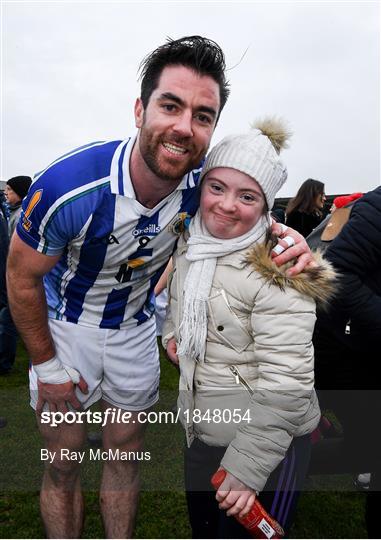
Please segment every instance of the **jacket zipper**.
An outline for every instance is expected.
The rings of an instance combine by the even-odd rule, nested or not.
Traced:
[[[348,335],[351,333],[351,319],[349,319],[346,324],[345,329],[345,334]]]
[[[244,386],[251,396],[254,393],[252,389],[248,383],[242,376],[238,370],[236,366],[232,365],[233,366],[229,366],[229,368],[233,375],[234,375],[236,384],[240,384]]]

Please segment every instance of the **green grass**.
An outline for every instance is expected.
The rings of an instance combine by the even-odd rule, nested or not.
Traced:
[[[28,389],[28,362],[24,347],[19,345],[15,367],[11,374],[0,378],[0,416],[7,417],[8,425],[0,431],[0,538],[44,538],[44,532],[39,513],[39,488],[43,467],[40,458],[41,443],[33,413],[29,406]],[[151,454],[151,461],[142,463],[142,489],[135,533],[135,538],[190,538],[183,484],[182,461],[183,434],[180,426],[160,424],[149,425],[147,432],[146,448]],[[351,476],[311,477],[307,480],[306,490],[301,496],[297,517],[290,536],[296,538],[366,538],[364,519],[364,495],[353,490]],[[102,538],[104,534],[99,511],[97,490],[100,476],[100,462],[88,461],[84,464],[82,475],[86,508],[86,516],[83,538]],[[176,401],[177,371],[162,355],[161,400],[156,410],[171,410]]]

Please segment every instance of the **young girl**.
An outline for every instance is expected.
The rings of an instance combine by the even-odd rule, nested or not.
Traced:
[[[267,119],[247,134],[227,137],[211,150],[201,174],[201,195],[200,208],[190,225],[189,232],[180,238],[174,260],[174,270],[169,280],[169,309],[163,333],[163,343],[171,360],[180,365],[180,393],[178,403],[188,444],[185,454],[185,481],[191,526],[194,538],[248,538],[246,530],[229,515],[246,515],[257,495],[269,513],[288,531],[295,506],[296,494],[301,488],[309,462],[309,435],[318,425],[320,413],[314,387],[312,334],[315,321],[315,300],[327,301],[332,286],[333,272],[321,263],[291,279],[286,276],[286,268],[279,268],[272,262],[270,252],[274,244],[269,238],[270,212],[276,194],[286,180],[287,172],[278,155],[288,138],[287,132],[279,122]],[[210,477],[221,467],[228,472],[216,494],[210,487]]]

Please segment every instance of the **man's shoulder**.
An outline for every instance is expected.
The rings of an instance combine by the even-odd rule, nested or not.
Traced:
[[[106,176],[110,169],[111,163],[116,150],[122,141],[116,140],[114,141],[98,141],[87,144],[74,149],[62,155],[52,162],[44,169],[35,174],[34,179],[45,178],[49,178],[53,176],[65,175],[66,181],[72,177],[76,178],[88,175],[97,177]]]
[[[41,171],[35,175],[29,194],[31,196],[40,191],[41,197],[49,206],[56,201],[62,201],[66,199],[75,199],[100,190],[104,192],[110,191],[110,177],[113,158],[122,141],[117,140],[113,141],[98,141],[77,148],[61,156]]]
[[[114,201],[114,196],[111,191],[111,170],[114,156],[121,144],[120,140],[107,142],[102,141],[89,144],[73,150],[57,159],[44,170],[36,175],[27,196],[23,201],[23,212],[17,228],[20,237],[35,248],[46,249],[52,254],[59,252],[69,239],[77,235],[91,215],[101,206],[105,212],[112,212]]]

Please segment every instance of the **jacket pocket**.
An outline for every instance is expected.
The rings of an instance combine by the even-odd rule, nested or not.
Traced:
[[[250,395],[251,397],[254,393],[254,391],[248,382],[242,375],[238,369],[235,365],[231,365],[233,366],[229,366],[229,369],[233,376],[234,376],[235,382],[238,385],[240,385],[244,387]]]
[[[244,351],[253,340],[253,338],[232,309],[230,305],[225,291],[221,288],[214,296],[209,298],[208,302],[210,319],[211,326],[214,334],[216,334],[221,342],[226,344],[232,348],[238,353]]]

